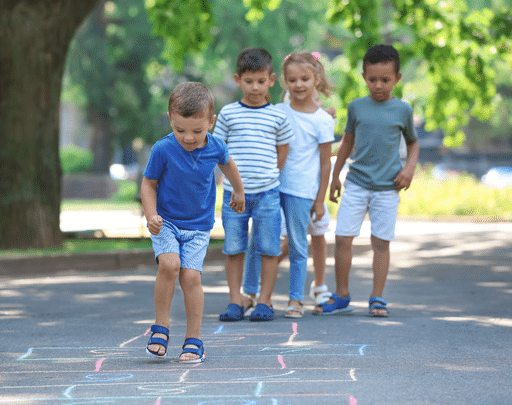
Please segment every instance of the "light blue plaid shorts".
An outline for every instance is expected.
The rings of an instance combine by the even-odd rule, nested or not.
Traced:
[[[179,267],[196,270],[202,272],[203,263],[205,258],[210,239],[210,231],[192,230],[186,230],[178,228],[168,221],[164,220],[163,225],[159,234],[151,236],[156,262],[158,263],[158,256],[165,253],[176,253],[179,255],[181,264]]]

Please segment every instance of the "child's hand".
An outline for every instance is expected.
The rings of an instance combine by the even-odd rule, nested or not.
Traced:
[[[235,212],[240,214],[244,212],[245,210],[245,197],[243,193],[236,193],[233,191],[231,196],[231,200],[229,204],[229,205]]]
[[[395,187],[397,191],[399,191],[403,189],[406,190],[409,188],[412,181],[413,176],[413,172],[411,172],[405,169],[402,169],[394,180]]]
[[[341,182],[339,178],[333,178],[331,182],[329,199],[333,202],[338,203],[338,198],[340,197],[341,193]]]
[[[313,222],[316,222],[322,219],[325,213],[325,207],[322,201],[316,202],[318,201],[315,201],[312,208],[310,212],[310,215],[313,220]]]
[[[161,216],[157,215],[153,215],[153,216],[149,218],[148,225],[149,232],[154,235],[158,235],[159,234],[162,227],[163,221]]]

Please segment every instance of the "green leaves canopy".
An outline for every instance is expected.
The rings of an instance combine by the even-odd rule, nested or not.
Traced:
[[[383,42],[394,44],[401,54],[403,66],[415,66],[415,74],[422,75],[427,85],[420,87],[408,86],[406,79],[397,89],[397,96],[407,98],[426,122],[426,129],[442,128],[446,134],[445,143],[449,146],[457,146],[465,139],[461,129],[472,116],[484,121],[491,117],[496,103],[495,62],[501,59],[512,65],[512,15],[510,7],[495,12],[487,8],[469,12],[465,0],[333,0],[326,13],[327,20],[335,26],[341,25],[353,35],[343,50],[344,55],[348,60],[349,66],[339,88],[340,96],[345,106],[352,98],[365,93],[365,86],[361,76],[361,60],[367,49],[374,44]],[[166,0],[146,0],[146,7],[154,26],[154,32],[166,38],[167,42],[164,55],[171,61],[175,70],[181,70],[186,55],[203,51],[212,40],[211,29],[214,25],[211,3],[200,0],[189,0],[185,2]],[[280,0],[244,0],[243,4],[248,9],[245,18],[255,24],[263,18],[264,13],[279,12]]]

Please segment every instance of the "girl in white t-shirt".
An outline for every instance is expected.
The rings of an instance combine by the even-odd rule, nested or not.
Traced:
[[[289,93],[290,101],[276,105],[286,113],[292,126],[295,136],[290,145],[288,156],[280,177],[280,188],[281,204],[285,216],[288,239],[290,270],[289,301],[285,316],[297,318],[304,314],[303,304],[308,254],[308,244],[307,235],[310,218],[315,222],[321,220],[325,213],[324,199],[328,186],[331,167],[330,159],[331,153],[331,145],[334,140],[334,121],[331,115],[318,106],[318,92],[329,96],[329,85],[318,53],[301,52],[288,55],[283,62],[283,77],[284,91]]]

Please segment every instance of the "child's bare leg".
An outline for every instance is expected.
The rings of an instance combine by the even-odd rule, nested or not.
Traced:
[[[185,339],[192,338],[201,339],[200,334],[201,325],[204,305],[204,295],[201,283],[201,274],[199,271],[190,269],[181,269],[179,277],[179,281],[183,292],[187,323],[187,329]],[[195,359],[200,357],[192,353],[185,353],[180,358],[181,361]],[[188,345],[184,347],[196,347],[193,345]]]
[[[340,236],[336,235],[335,244],[335,267],[336,289],[336,294],[343,298],[347,298],[349,295],[349,287],[348,289],[349,276],[352,260],[352,247],[353,237]],[[322,307],[316,306],[313,311],[322,313]],[[332,304],[334,303],[334,299],[331,298],[327,303]]]
[[[155,288],[154,292],[155,298],[155,311],[156,317],[155,324],[169,328],[170,324],[169,317],[169,313],[175,289],[175,282],[180,270],[180,262],[179,255],[175,253],[165,253],[158,256],[159,262],[158,271],[155,283]],[[147,347],[150,351],[157,352],[162,356],[165,352],[165,347],[158,344],[154,344]],[[167,339],[167,336],[157,333],[153,335],[156,338]]]
[[[288,244],[288,240],[287,236],[283,236],[281,240],[280,247],[282,253],[278,256],[278,263],[280,263],[288,256],[289,252]]]
[[[262,303],[268,306],[271,306],[271,298],[277,277],[278,269],[278,256],[271,256],[261,255],[261,287],[260,294],[258,299],[258,303]]]
[[[390,256],[390,242],[378,238],[372,235],[371,238],[371,242],[374,254],[373,259],[373,274],[374,272],[373,287],[371,297],[382,297],[389,270]],[[371,314],[378,315],[384,315],[388,313],[385,309],[374,309]]]
[[[234,303],[238,305],[242,306],[241,288],[243,276],[243,270],[245,255],[245,253],[241,253],[236,255],[228,255],[226,259],[226,276],[229,290],[230,298],[230,303]]]
[[[352,261],[352,245],[354,237],[339,236],[337,235],[335,240],[335,267],[336,289],[336,294],[343,298],[347,298],[349,294],[349,277]]]
[[[324,283],[325,267],[325,263],[327,255],[327,247],[326,240],[324,235],[311,235],[311,241],[313,253],[314,277],[316,286],[322,286]]]

